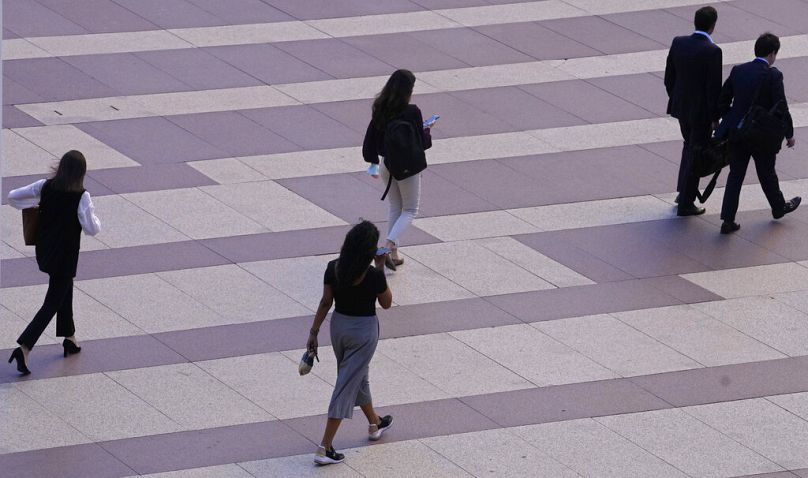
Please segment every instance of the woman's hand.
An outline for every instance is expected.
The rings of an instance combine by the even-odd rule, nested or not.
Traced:
[[[382,255],[375,255],[374,258],[374,264],[376,269],[383,270],[385,263],[387,255],[388,254],[384,254]]]
[[[315,356],[317,355],[318,343],[318,339],[316,334],[310,332],[309,337],[307,343],[307,351],[311,354]]]

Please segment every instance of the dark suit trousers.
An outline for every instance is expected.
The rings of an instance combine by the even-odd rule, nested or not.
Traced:
[[[677,190],[680,194],[679,207],[687,207],[693,205],[698,191],[699,180],[699,176],[692,172],[692,164],[693,160],[692,149],[694,145],[702,144],[708,141],[712,134],[711,125],[709,121],[694,123],[683,119],[679,119],[680,130],[684,141],[678,177]]]
[[[763,153],[752,150],[742,143],[730,143],[730,170],[725,191],[721,213],[721,219],[728,222],[733,222],[737,212],[740,194],[750,158],[754,159],[758,180],[773,211],[782,211],[785,206],[784,197],[779,187],[779,181],[775,169],[776,153]]]
[[[56,330],[56,335],[60,337],[69,337],[75,334],[72,305],[73,293],[73,277],[58,276],[50,275],[48,289],[42,306],[26,329],[18,339],[17,343],[32,349],[52,319],[55,314],[57,319]]]

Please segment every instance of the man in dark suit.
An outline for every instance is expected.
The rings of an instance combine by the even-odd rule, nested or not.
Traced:
[[[741,228],[735,221],[741,189],[750,158],[754,159],[759,182],[771,207],[773,218],[778,219],[795,210],[801,202],[799,195],[786,202],[779,187],[779,183],[775,168],[775,160],[782,143],[771,145],[748,144],[741,141],[732,141],[732,137],[757,97],[756,104],[770,110],[776,104],[785,121],[783,134],[788,147],[793,147],[795,143],[793,126],[784,91],[783,74],[773,66],[780,47],[779,38],[771,33],[763,33],[755,43],[755,59],[747,63],[735,66],[722,88],[719,103],[719,108],[723,116],[722,123],[716,133],[717,137],[730,137],[730,170],[724,196],[721,214],[722,223],[721,234],[728,234]]]
[[[718,103],[722,77],[722,51],[712,40],[710,36],[717,21],[717,13],[715,8],[707,6],[698,10],[694,17],[695,31],[692,35],[676,37],[672,43],[667,59],[664,81],[669,98],[667,113],[678,119],[684,143],[679,171],[677,188],[678,216],[702,215],[706,210],[695,206],[699,180],[699,176],[692,171],[693,147],[709,140],[719,118]]]

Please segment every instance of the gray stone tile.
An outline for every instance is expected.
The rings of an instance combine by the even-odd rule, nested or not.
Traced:
[[[535,59],[540,60],[563,60],[569,58],[596,56],[599,54],[598,50],[593,48],[544,26],[544,22],[521,23],[483,26],[474,28],[475,30]]]
[[[606,54],[611,54],[661,49],[668,46],[648,38],[596,16],[586,16],[584,17],[561,19],[542,22],[543,26],[574,39],[579,42]]]
[[[532,62],[533,58],[474,30],[474,29],[447,29],[419,32],[415,34],[419,39],[452,56],[472,66],[496,65],[506,63]]]

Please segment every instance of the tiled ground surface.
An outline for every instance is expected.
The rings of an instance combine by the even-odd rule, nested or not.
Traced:
[[[729,238],[718,234],[719,186],[701,218],[675,218],[673,192],[681,144],[676,123],[665,116],[661,73],[671,36],[688,33],[696,0],[380,0],[4,0],[3,9],[2,193],[46,175],[55,158],[70,147],[84,151],[89,161],[88,179],[105,231],[84,241],[74,302],[83,353],[64,360],[52,325],[31,357],[32,376],[22,379],[7,365],[0,373],[0,475],[50,477],[257,478],[277,476],[808,477],[808,208],[774,222],[751,173],[740,204],[741,231]],[[415,100],[426,114],[441,113],[423,182],[421,215],[404,237],[405,266],[388,276],[396,307],[380,312],[381,340],[371,368],[375,405],[397,419],[380,444],[368,445],[363,418],[346,421],[335,442],[347,454],[346,464],[316,470],[309,459],[320,437],[336,372],[327,334],[322,334],[321,363],[303,379],[295,370],[319,295],[324,264],[334,257],[349,226],[363,216],[387,228],[382,184],[364,174],[359,148],[373,96],[395,67],[411,68],[419,76]],[[808,196],[808,167],[803,154],[808,128],[808,0],[730,0],[716,3],[720,20],[714,38],[723,46],[726,66],[749,59],[756,34],[769,29],[784,38],[779,60],[797,129],[798,148],[781,153],[778,166],[785,194]],[[3,201],[0,283],[0,353],[6,354],[42,300],[46,281],[22,242],[19,214]]]

